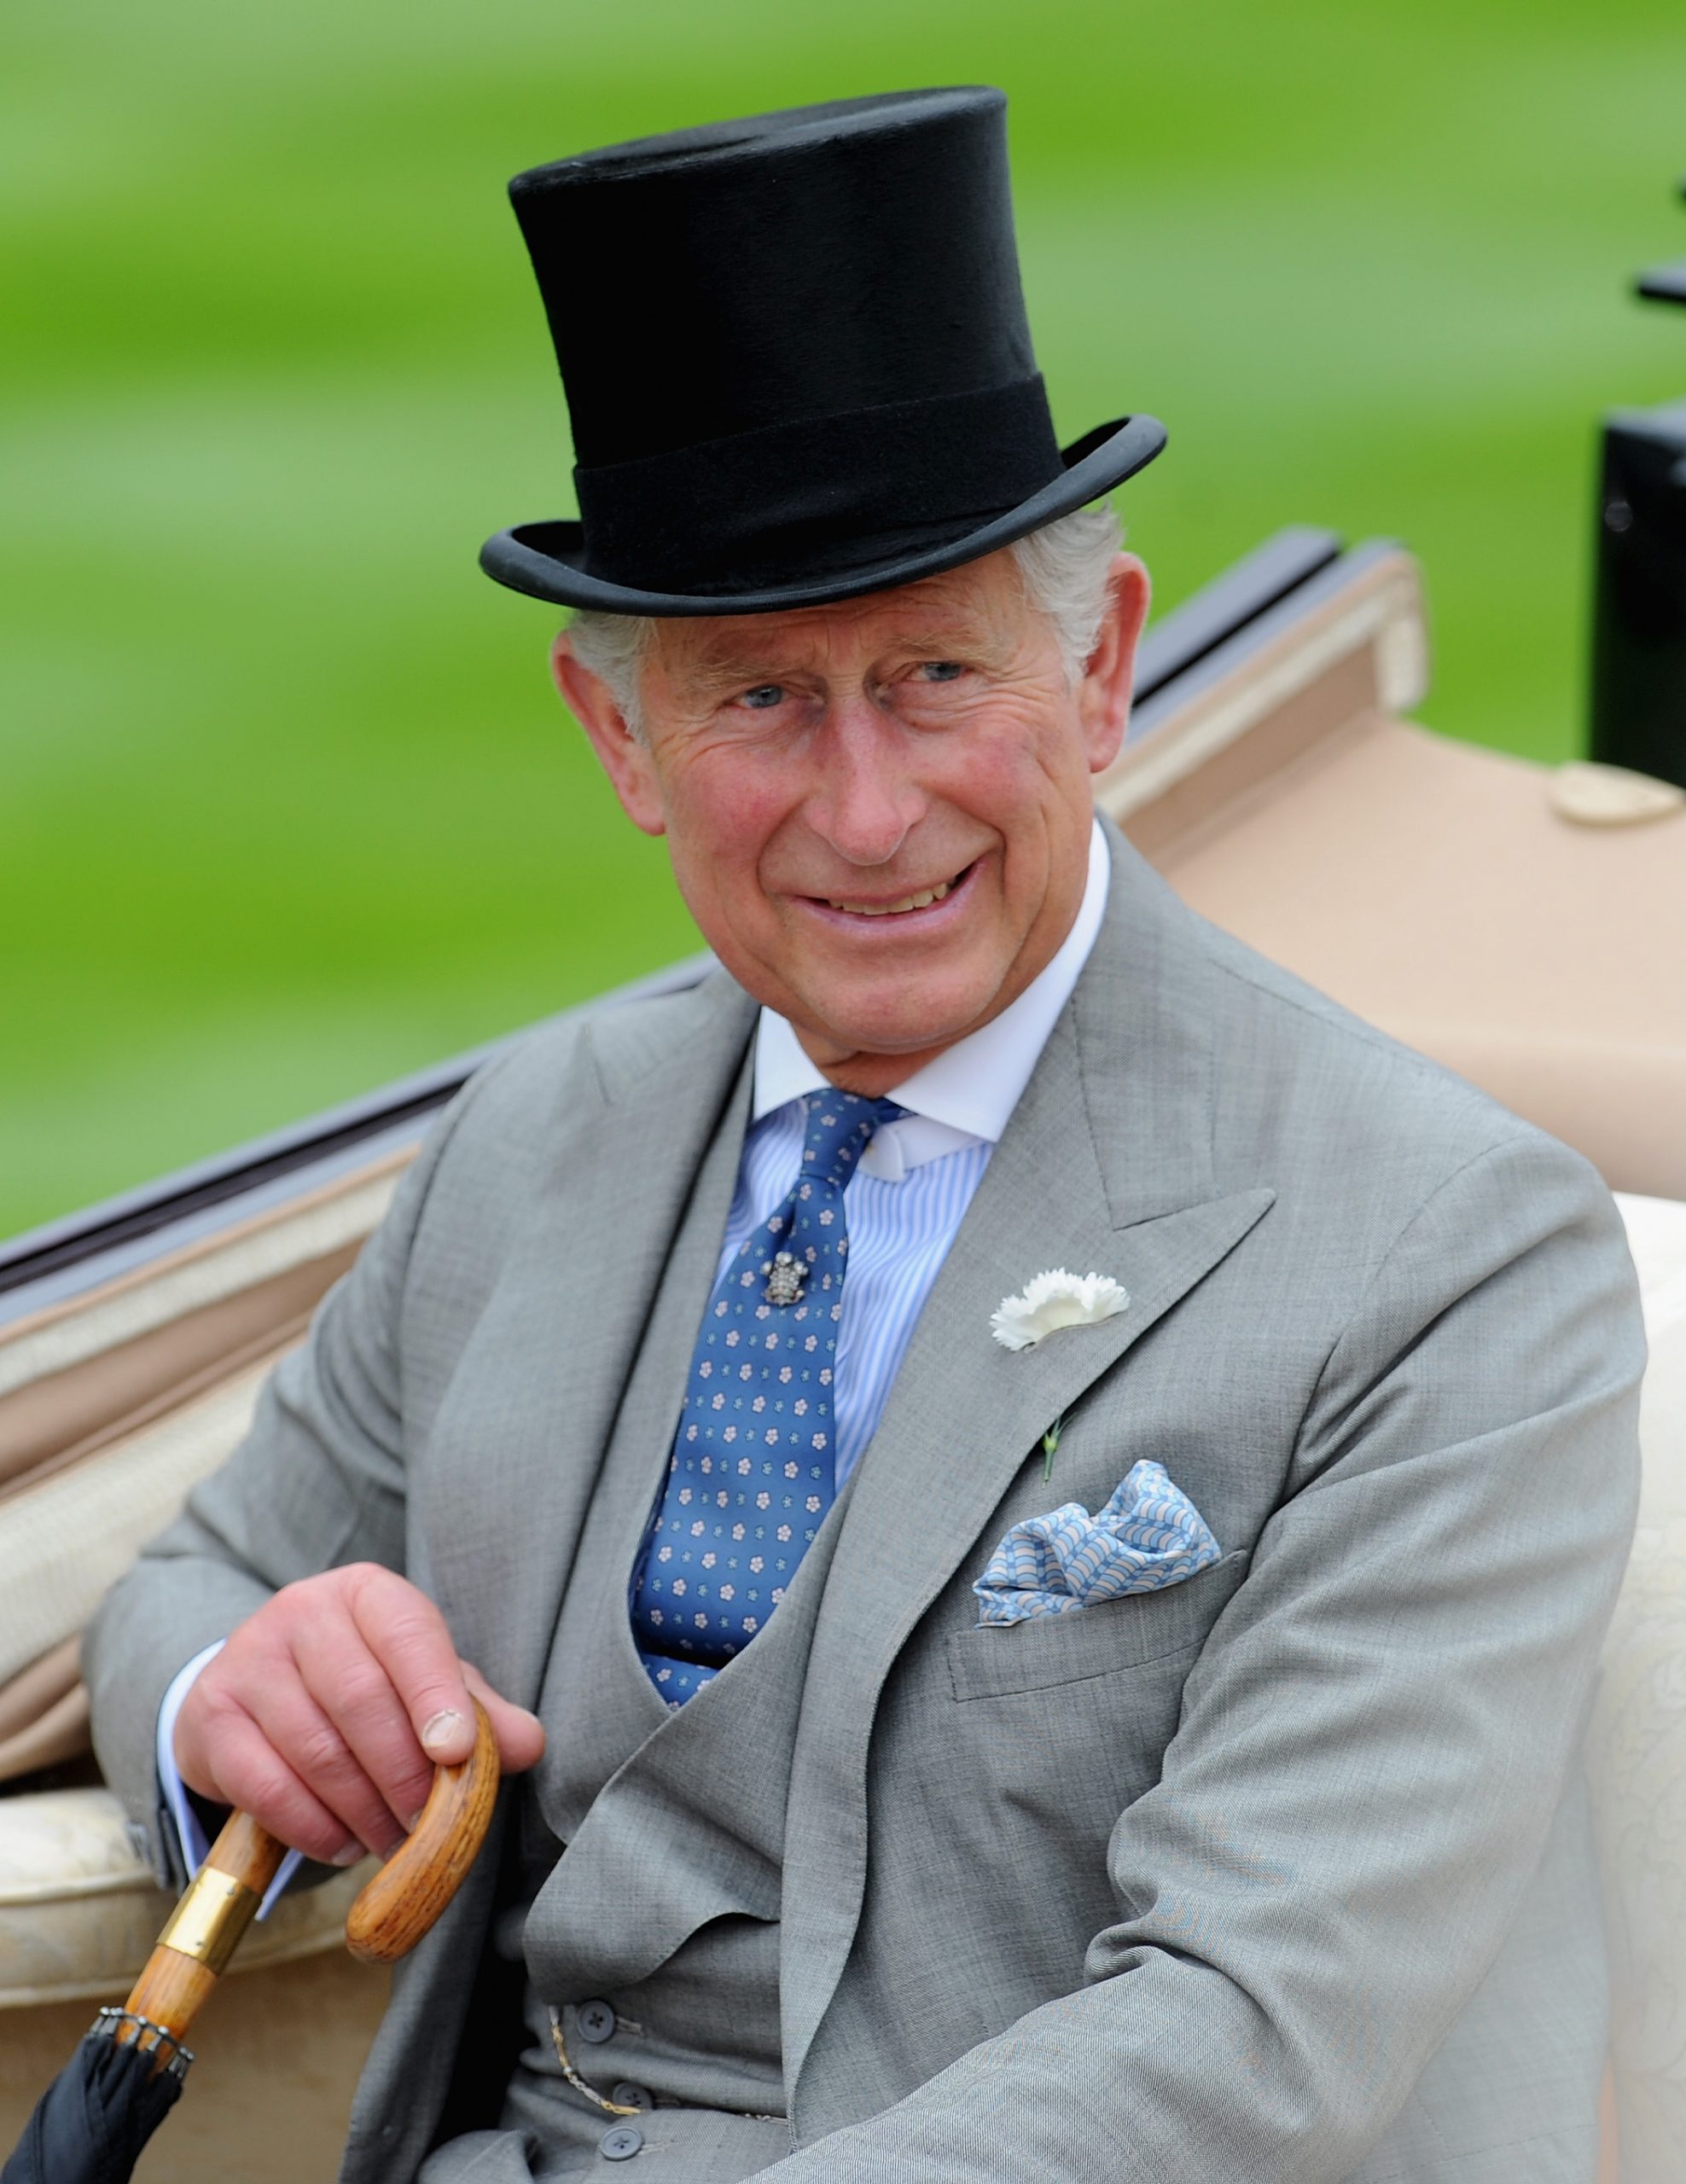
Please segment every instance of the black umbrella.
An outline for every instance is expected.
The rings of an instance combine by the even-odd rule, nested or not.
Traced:
[[[103,2009],[94,2030],[84,2036],[69,2065],[55,2079],[33,2111],[22,2139],[0,2175],[0,2184],[126,2184],[140,2153],[165,2114],[178,2100],[188,2059],[182,2050],[161,2057],[157,2045],[119,2044],[116,2036],[123,2013]]]
[[[127,2184],[141,2152],[179,2095],[193,2053],[182,2043],[189,2024],[217,1983],[285,1854],[284,1846],[243,1813],[233,1814],[166,1927],[125,2007],[101,2009],[94,2027],[38,2105],[21,2140],[0,2174],[0,2184]],[[424,1811],[409,1838],[358,1896],[346,1920],[347,1946],[364,1961],[391,1963],[416,1944],[449,1902],[484,1839],[497,1786],[497,1754],[490,1722],[479,1706],[475,1751],[463,1765],[439,1769]]]

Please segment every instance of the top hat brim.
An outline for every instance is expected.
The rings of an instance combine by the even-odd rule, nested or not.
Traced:
[[[589,571],[584,527],[578,520],[558,520],[520,525],[494,535],[480,550],[480,566],[500,584],[532,596],[579,609],[650,617],[712,617],[765,613],[824,604],[911,583],[984,556],[1091,502],[1144,468],[1165,447],[1166,433],[1157,419],[1143,415],[1103,424],[1061,451],[1064,472],[1015,508],[942,543],[904,549],[849,569],[801,577],[774,588],[701,592],[664,592],[612,581]]]

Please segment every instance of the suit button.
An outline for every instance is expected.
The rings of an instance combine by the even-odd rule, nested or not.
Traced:
[[[608,2002],[601,1999],[593,1999],[579,2004],[576,2014],[576,2026],[580,2038],[590,2044],[600,2044],[611,2037],[616,2028],[615,2013]]]
[[[606,2133],[600,2142],[600,2153],[608,2160],[618,2162],[631,2158],[642,2149],[643,2143],[642,2132],[634,2125],[622,2123]]]
[[[654,2109],[654,2097],[648,2088],[632,2082],[619,2082],[612,2088],[611,2099],[615,2106],[645,2111]]]

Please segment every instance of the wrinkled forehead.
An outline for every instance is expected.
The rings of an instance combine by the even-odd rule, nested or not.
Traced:
[[[1030,612],[1010,550],[1004,550],[907,585],[829,604],[762,614],[661,619],[654,624],[655,653],[662,669],[674,682],[734,682],[781,670],[844,671],[867,665],[887,653],[926,658],[988,657],[1014,650],[1026,635]]]

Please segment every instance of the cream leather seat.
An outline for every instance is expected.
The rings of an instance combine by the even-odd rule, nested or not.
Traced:
[[[1676,2184],[1686,2169],[1686,1203],[1630,1197],[1620,1201],[1642,1283],[1651,1354],[1642,1397],[1642,1492],[1638,1531],[1603,1658],[1603,1677],[1588,1739],[1588,1762],[1597,1820],[1613,1984],[1612,2051],[1619,2122],[1621,2184]]]

